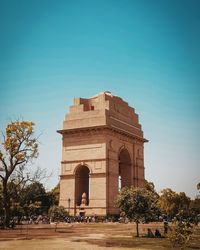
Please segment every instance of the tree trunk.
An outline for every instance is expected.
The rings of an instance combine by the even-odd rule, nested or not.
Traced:
[[[139,237],[139,223],[140,222],[136,221],[136,237]]]
[[[3,198],[4,214],[4,227],[9,227],[10,221],[10,202],[7,186],[7,180],[4,180],[3,183]]]

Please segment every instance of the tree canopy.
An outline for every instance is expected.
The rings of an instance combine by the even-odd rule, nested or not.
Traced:
[[[10,195],[8,187],[8,183],[13,181],[19,184],[29,177],[29,173],[25,171],[25,166],[26,168],[27,163],[38,156],[38,145],[37,140],[34,135],[34,123],[29,121],[16,121],[8,124],[6,128],[5,133],[3,133],[3,139],[0,143],[1,144],[0,149],[0,177],[2,184],[3,203],[5,214],[4,218],[5,218],[4,224],[9,227],[10,215]]]
[[[137,188],[133,187],[129,188],[128,187],[124,187],[119,193],[117,197],[117,201],[116,202],[120,210],[120,212],[124,213],[126,217],[127,217],[135,222],[136,222],[136,226],[137,236],[139,236],[138,224],[141,222],[146,222],[150,220],[154,217],[157,210],[156,207],[154,196],[151,192],[144,188]]]
[[[162,190],[158,201],[158,205],[162,213],[167,215],[168,217],[173,218],[174,216],[187,217],[189,213],[190,199],[184,192],[177,193],[169,188]]]

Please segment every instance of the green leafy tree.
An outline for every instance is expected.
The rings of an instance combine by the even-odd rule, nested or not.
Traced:
[[[56,205],[58,206],[59,204],[60,188],[60,184],[59,183],[49,192],[48,193],[49,198],[51,201],[51,206]]]
[[[159,197],[159,196],[156,191],[155,188],[155,186],[153,182],[148,182],[150,181],[145,180],[144,184],[144,188],[150,192],[153,193],[158,197]]]
[[[197,191],[198,189],[200,193],[200,183],[198,183],[197,186]]]
[[[55,205],[51,207],[50,208],[48,213],[51,220],[51,221],[56,222],[64,221],[67,216],[69,216],[69,214],[67,210],[62,206],[57,206]]]
[[[42,183],[36,181],[26,186],[22,191],[20,197],[20,205],[23,206],[24,210],[26,215],[32,215],[47,214],[48,210],[51,205],[50,197],[48,195]]]
[[[176,192],[173,191],[169,188],[162,190],[160,196],[158,203],[160,209],[162,213],[168,215],[166,216],[171,217],[175,216],[178,212],[177,205],[176,205],[178,200]]]
[[[3,216],[4,212],[3,207],[3,194],[2,189],[3,191],[2,183],[0,183],[0,217]]]
[[[10,210],[11,216],[20,216],[24,215],[24,211],[23,207],[20,206],[20,200],[21,190],[21,185],[16,184],[14,181],[10,181],[12,182],[8,182],[7,187],[8,187],[8,191],[10,200]]]
[[[200,198],[196,197],[198,198],[196,198],[193,200],[191,200],[190,205],[190,210],[191,210],[193,215],[198,216],[196,215],[200,214]]]
[[[117,197],[117,201],[116,202],[121,212],[131,220],[135,222],[136,223],[136,227],[137,237],[139,237],[139,223],[144,221],[153,220],[151,219],[155,216],[156,210],[156,205],[154,201],[154,197],[151,192],[150,192],[144,188],[138,188],[130,187],[132,188],[125,187],[120,191]]]
[[[24,215],[25,215],[25,213],[24,206],[21,206],[19,202],[12,202],[11,207],[11,215],[13,216],[17,216],[18,218],[18,222],[19,222],[21,217]]]
[[[11,181],[13,182],[8,182],[7,187],[9,195],[10,201],[10,210],[11,216],[22,216],[24,213],[24,211],[22,207],[21,207],[19,202],[20,198],[21,189],[20,186],[15,184],[15,182]],[[4,215],[3,202],[3,193],[2,182],[0,185],[0,205],[1,203],[0,210],[0,215],[2,216]]]
[[[25,177],[24,175],[25,168],[30,161],[38,156],[38,144],[36,139],[34,136],[34,123],[27,121],[15,121],[7,125],[6,130],[4,135],[3,133],[3,139],[1,143],[0,152],[0,178],[2,183],[2,187],[4,214],[4,225],[9,227],[11,212],[11,206],[10,195],[8,187],[8,183],[14,180],[21,178],[22,181]]]
[[[41,201],[36,201],[34,202],[30,202],[28,206],[27,205],[28,215],[38,215],[42,213],[42,207],[43,209]]]
[[[161,190],[161,194],[160,197],[158,201],[158,205],[162,213],[167,215],[168,217],[172,218],[177,215],[184,218],[189,216],[189,212],[190,198],[186,196],[184,192],[178,193],[175,192],[169,188]]]
[[[161,214],[161,212],[158,205],[159,198],[159,194],[156,192],[154,183],[153,182],[149,182],[146,180],[145,179],[144,187],[149,193],[151,197],[151,198],[153,201],[154,207],[154,211],[153,218],[158,219]]]
[[[198,225],[200,218],[199,216],[200,212],[200,195],[197,195],[195,199],[191,200],[189,208],[190,208],[190,214],[192,218],[192,221],[197,225]],[[200,192],[200,183],[198,183],[197,186],[197,190],[199,190]]]
[[[178,213],[177,215],[181,218],[188,218],[190,215],[190,208],[189,210],[191,199],[189,197],[188,198],[184,192],[180,192],[178,195]]]
[[[170,242],[171,242],[173,247],[179,247],[180,249],[184,249],[187,245],[192,235],[193,231],[193,227],[188,223],[178,222],[177,224],[172,227],[169,236]]]

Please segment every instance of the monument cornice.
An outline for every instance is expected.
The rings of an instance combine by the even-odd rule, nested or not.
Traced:
[[[105,161],[108,159],[106,158],[97,158],[95,159],[84,159],[80,161],[81,160],[65,160],[61,161],[61,164],[72,163],[77,163],[81,165],[84,165],[88,163],[88,162],[92,162]]]
[[[96,126],[80,128],[67,129],[57,130],[57,132],[63,135],[69,135],[81,133],[90,132],[110,131],[123,135],[132,139],[137,140],[143,142],[143,143],[148,142],[148,140],[144,138],[134,134],[128,131],[123,130],[119,128],[107,125],[102,125],[100,126]]]

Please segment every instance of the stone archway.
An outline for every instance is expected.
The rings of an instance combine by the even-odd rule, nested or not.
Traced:
[[[119,190],[124,187],[130,187],[131,185],[131,175],[132,177],[131,168],[131,160],[130,155],[127,149],[125,148],[123,148],[120,152],[118,157],[119,167],[118,185],[118,188]]]
[[[60,194],[59,205],[63,206],[69,209],[71,215],[84,214],[89,217],[94,214],[101,215],[111,214],[113,215],[119,212],[115,204],[116,195],[118,194],[119,188],[127,186],[142,187],[144,183],[144,143],[148,141],[144,138],[141,124],[139,122],[138,114],[135,113],[135,109],[129,106],[127,102],[109,92],[103,92],[90,98],[75,98],[72,106],[70,106],[69,112],[65,117],[62,129],[58,131],[62,136],[63,142],[61,168],[60,183]]]
[[[86,193],[86,205],[89,205],[89,175],[90,171],[88,167],[84,165],[79,165],[81,166],[78,166],[75,172],[75,199],[76,205],[80,206],[81,204],[82,197],[83,193]]]

